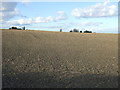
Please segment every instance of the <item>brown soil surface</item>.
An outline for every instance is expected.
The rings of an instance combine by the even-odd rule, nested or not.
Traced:
[[[2,82],[3,88],[117,88],[118,86],[118,34],[100,34],[96,33],[90,34],[72,33],[68,32],[69,33],[57,32],[59,33],[53,32],[47,32],[20,30],[2,30],[2,65],[3,63],[2,70],[2,76],[3,80]]]

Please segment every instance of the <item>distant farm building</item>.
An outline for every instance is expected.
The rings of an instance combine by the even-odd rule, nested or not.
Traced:
[[[70,30],[70,32],[79,32],[79,29],[72,29],[74,30]]]
[[[22,28],[12,27],[8,29],[17,30],[25,30],[25,27]]]
[[[25,27],[23,27],[23,30],[25,30]]]
[[[79,30],[77,29],[73,29],[73,32],[79,32]]]
[[[62,32],[62,29],[60,29],[60,32]]]

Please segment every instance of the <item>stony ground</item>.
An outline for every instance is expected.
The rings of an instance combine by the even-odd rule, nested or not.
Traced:
[[[22,31],[2,30],[2,64],[3,64],[2,69],[3,73],[2,74],[3,80],[2,82],[3,88],[97,88],[114,88],[118,87],[118,35],[116,34],[96,34],[98,33],[90,34],[71,33],[55,32],[50,32],[28,31]]]

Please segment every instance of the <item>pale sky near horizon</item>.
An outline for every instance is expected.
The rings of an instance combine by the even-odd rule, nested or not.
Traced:
[[[54,31],[58,31],[61,29],[65,32],[69,32],[70,30],[75,28],[83,31],[86,30],[90,30],[94,32],[101,33],[117,33],[118,31],[118,3],[116,2],[111,2],[107,0],[108,1],[102,2],[29,2],[25,3],[21,2],[12,2],[0,3],[1,4],[0,11],[0,19],[0,23],[1,27],[0,28],[4,28],[6,29],[12,26],[22,27],[24,26],[27,28],[25,29],[41,30]]]

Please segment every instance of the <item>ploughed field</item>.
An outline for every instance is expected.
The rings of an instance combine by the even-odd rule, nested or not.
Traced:
[[[117,88],[118,86],[118,34],[106,34],[92,33],[87,34],[64,32],[47,32],[35,31],[8,30],[2,30],[2,84],[3,88]]]

